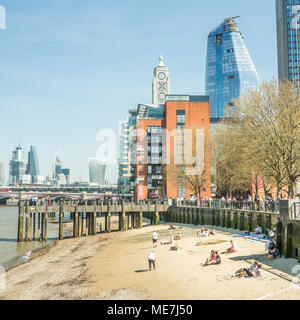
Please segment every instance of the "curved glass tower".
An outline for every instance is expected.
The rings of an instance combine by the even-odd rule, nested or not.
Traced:
[[[280,80],[287,79],[294,81],[300,81],[300,0],[276,0],[277,28],[278,50],[278,75]]]
[[[228,106],[233,106],[233,99],[239,98],[244,91],[249,88],[256,88],[259,82],[257,72],[252,60],[245,45],[241,34],[233,17],[223,20],[225,21],[209,34],[207,50],[206,73],[206,95],[210,96],[210,116],[212,122],[218,122],[221,118],[225,117],[225,108]]]

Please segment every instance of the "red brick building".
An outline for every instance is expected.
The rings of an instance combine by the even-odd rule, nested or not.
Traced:
[[[140,200],[156,197],[163,198],[182,198],[189,199],[194,194],[190,185],[187,181],[186,176],[193,177],[197,175],[201,177],[203,183],[201,196],[205,198],[211,196],[211,181],[210,170],[211,166],[210,153],[210,121],[209,100],[208,96],[166,95],[166,104],[156,105],[139,104],[137,112],[136,154],[135,177],[135,197]]]

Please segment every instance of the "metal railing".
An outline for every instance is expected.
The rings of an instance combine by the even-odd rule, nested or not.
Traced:
[[[182,200],[184,201],[177,200],[177,204],[175,200],[175,205],[180,206],[191,206],[203,208],[229,209],[245,210],[250,211],[268,212],[279,213],[279,202],[270,200],[262,201],[249,201],[245,200],[241,201],[227,201],[221,200],[212,200],[192,201]],[[299,204],[299,213],[300,211],[300,202]]]

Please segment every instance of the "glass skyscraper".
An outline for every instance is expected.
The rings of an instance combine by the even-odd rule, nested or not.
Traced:
[[[278,57],[278,76],[280,80],[284,79],[288,79],[292,81],[296,81],[300,80],[300,0],[276,0],[277,31]]]
[[[38,181],[38,177],[40,174],[37,156],[36,148],[33,145],[32,147],[31,145],[30,150],[28,153],[28,160],[26,170],[26,174],[31,176],[32,180],[32,183],[37,183]]]
[[[233,100],[240,97],[243,92],[249,88],[257,88],[259,81],[257,72],[252,60],[244,43],[243,38],[236,23],[235,18],[231,17],[224,20],[225,21],[212,31],[210,33],[208,37],[206,68],[206,95],[210,97],[210,115],[212,123],[216,122],[225,117],[225,110],[227,106],[234,106]]]

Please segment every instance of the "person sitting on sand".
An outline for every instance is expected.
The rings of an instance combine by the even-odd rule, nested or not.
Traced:
[[[203,265],[206,266],[212,263],[213,261],[215,264],[217,256],[214,250],[212,250],[209,258],[206,259],[206,263]]]
[[[236,243],[232,240],[230,240],[231,246],[231,247],[227,249],[226,253],[228,254],[229,253],[233,253],[238,251],[239,249]]]
[[[175,241],[180,240],[181,240],[182,237],[180,233],[177,233],[174,237],[174,239]]]
[[[170,225],[169,230],[173,230],[177,228],[172,225]]]
[[[177,251],[178,249],[177,245],[175,244],[173,245],[172,245],[170,249],[172,250],[170,251]]]
[[[171,235],[170,237],[170,241],[165,242],[161,242],[161,245],[168,245],[173,243],[173,239]]]
[[[210,234],[208,229],[206,227],[202,232],[202,236],[205,237],[209,237]]]
[[[210,235],[216,235],[216,231],[215,231],[214,227],[213,227],[210,232]]]
[[[273,260],[280,256],[280,252],[279,251],[276,247],[275,243],[273,241],[269,244],[268,248],[268,252],[267,259],[269,260]]]
[[[260,270],[258,270],[262,268],[262,265],[257,263],[258,262],[254,262],[254,264],[249,267],[251,268],[245,268],[241,269],[236,272],[235,276],[239,278],[246,277],[257,277],[261,275]]]
[[[263,232],[262,233],[262,228],[261,227],[257,225],[256,229],[255,230],[255,234],[262,234]]]

